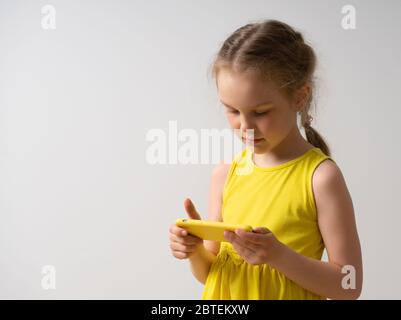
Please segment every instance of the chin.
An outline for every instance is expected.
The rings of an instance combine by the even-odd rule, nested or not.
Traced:
[[[252,147],[253,146],[249,146],[252,151],[256,154],[262,154],[266,153],[269,149],[268,146],[264,145],[255,145]]]
[[[255,146],[254,151],[254,153],[257,154],[262,154],[266,153],[267,150],[266,149],[256,148]]]

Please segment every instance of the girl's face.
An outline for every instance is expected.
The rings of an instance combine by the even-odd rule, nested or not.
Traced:
[[[272,149],[290,134],[290,132],[294,132],[294,126],[298,129],[297,124],[297,110],[291,101],[285,96],[279,90],[273,83],[262,82],[254,76],[250,74],[239,74],[227,69],[223,69],[219,71],[216,81],[217,85],[219,98],[223,105],[230,125],[243,140],[245,144],[253,145],[255,153],[263,153]],[[247,132],[248,129],[253,129],[254,135],[253,140],[246,140]]]

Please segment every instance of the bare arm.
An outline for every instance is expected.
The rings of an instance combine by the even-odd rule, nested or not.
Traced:
[[[313,188],[318,214],[318,223],[328,254],[329,261],[326,262],[309,258],[297,253],[284,245],[280,245],[279,253],[272,256],[269,264],[303,287],[322,296],[333,299],[356,299],[360,296],[363,278],[362,255],[356,225],[352,201],[343,176],[340,170],[334,162],[326,160],[316,169],[313,180]],[[355,271],[355,289],[343,289],[343,280],[347,273],[342,273],[342,268],[347,265],[353,267]]]
[[[228,164],[221,163],[214,168],[212,174],[209,196],[208,216],[208,220],[215,221],[222,221],[221,213],[222,201],[222,194],[225,181],[230,165]],[[204,245],[199,247],[199,248],[189,259],[192,273],[201,283],[205,284],[210,267],[219,251],[220,247],[220,243],[215,241],[205,240],[203,242]]]

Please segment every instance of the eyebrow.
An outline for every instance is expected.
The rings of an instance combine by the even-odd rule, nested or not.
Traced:
[[[269,102],[265,102],[261,104],[251,107],[250,109],[256,109],[260,107],[264,106],[268,104],[270,104],[273,102],[271,101],[267,101]],[[225,103],[224,101],[220,100],[222,104],[226,106],[227,107],[234,109],[237,109]]]

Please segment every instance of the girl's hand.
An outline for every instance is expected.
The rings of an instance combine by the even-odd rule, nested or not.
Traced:
[[[264,264],[268,264],[273,259],[277,257],[281,252],[284,245],[280,242],[279,242],[271,231],[264,227],[260,227],[253,229],[253,232],[248,232],[238,228],[235,232],[229,231],[224,232],[225,239],[231,243],[237,252],[244,260],[253,265]]]
[[[203,246],[203,240],[200,238],[189,234],[185,229],[174,224],[171,225],[169,230],[170,248],[173,256],[179,259],[186,259],[192,256],[196,252]],[[191,219],[196,219],[200,220],[201,218],[195,207],[190,199],[185,199],[184,206],[188,216]]]
[[[201,238],[191,235],[184,229],[177,226],[174,224],[170,226],[170,248],[173,255],[175,257],[178,259],[186,259],[193,255],[203,245],[203,241]]]

